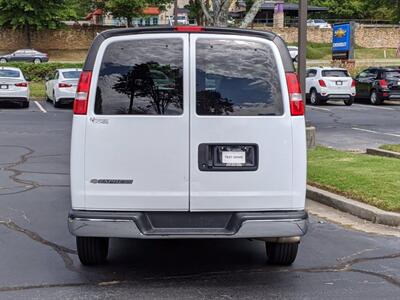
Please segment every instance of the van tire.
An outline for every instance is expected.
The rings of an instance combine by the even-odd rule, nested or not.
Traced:
[[[266,242],[266,252],[268,257],[268,261],[272,264],[279,265],[291,265],[295,260],[297,255],[299,243],[282,243]]]
[[[109,244],[109,238],[99,237],[76,237],[77,250],[78,254],[80,260],[83,265],[95,265],[104,263],[107,260]]]

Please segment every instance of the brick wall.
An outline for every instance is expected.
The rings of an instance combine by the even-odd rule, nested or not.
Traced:
[[[47,30],[35,31],[31,33],[32,48],[40,50],[77,50],[88,49],[97,33],[103,31],[104,29],[100,27],[80,27],[76,28],[72,28],[52,30]],[[0,50],[13,50],[28,47],[26,33],[20,30],[4,29],[0,29]]]
[[[357,45],[367,48],[397,48],[400,42],[400,27],[396,26],[390,27],[363,27],[361,26],[356,29],[355,37]],[[332,29],[326,29],[308,28],[307,33],[309,42],[326,43],[331,43],[332,39]],[[273,28],[267,28],[267,30],[271,30],[281,36],[287,43],[297,43],[297,28],[285,28],[281,29]],[[255,27],[255,29],[263,29],[261,28]]]
[[[98,32],[102,31],[106,28],[98,27],[78,27],[65,29],[36,31],[32,33],[32,47],[39,50],[80,50],[87,49]],[[370,48],[396,48],[400,42],[400,27],[358,27],[356,30],[356,44],[363,47]],[[11,50],[28,47],[25,33],[18,30],[4,29],[0,29],[0,51]],[[324,29],[308,28],[308,41],[320,43],[330,43],[332,39],[332,29]],[[297,28],[289,28],[275,29],[271,28],[255,27],[255,29],[265,30],[271,30],[279,34],[289,43],[297,43]]]

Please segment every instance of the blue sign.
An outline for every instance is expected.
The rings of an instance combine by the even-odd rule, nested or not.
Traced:
[[[346,52],[351,50],[351,27],[349,23],[344,23],[346,24],[337,24],[333,25],[333,34],[332,51],[335,52]]]

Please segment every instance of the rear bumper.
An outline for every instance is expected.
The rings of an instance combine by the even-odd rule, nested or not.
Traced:
[[[72,210],[69,214],[68,225],[70,233],[76,236],[105,237],[152,239],[189,238],[265,238],[298,237],[302,236],[307,232],[308,224],[308,214],[304,211],[245,212],[214,212],[206,213],[174,212],[121,212],[87,211]]]
[[[75,98],[71,97],[69,98],[60,98],[55,101],[59,104],[69,104],[73,103],[74,99]]]
[[[14,96],[16,97],[10,96],[4,97],[0,96],[0,102],[14,102],[12,103],[18,102],[18,103],[23,102],[27,102],[30,100],[26,97],[22,97]]]
[[[320,99],[324,101],[332,100],[335,101],[335,100],[338,101],[348,100],[353,98],[355,97],[350,94],[329,94],[325,96],[320,95]]]

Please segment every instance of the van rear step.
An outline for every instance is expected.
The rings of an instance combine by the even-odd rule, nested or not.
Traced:
[[[69,215],[69,228],[71,233],[76,236],[109,237],[156,238],[169,237],[183,238],[194,237],[228,237],[247,238],[288,237],[301,236],[305,234],[307,230],[308,214],[304,211],[254,212],[123,212],[89,211],[72,210]]]

